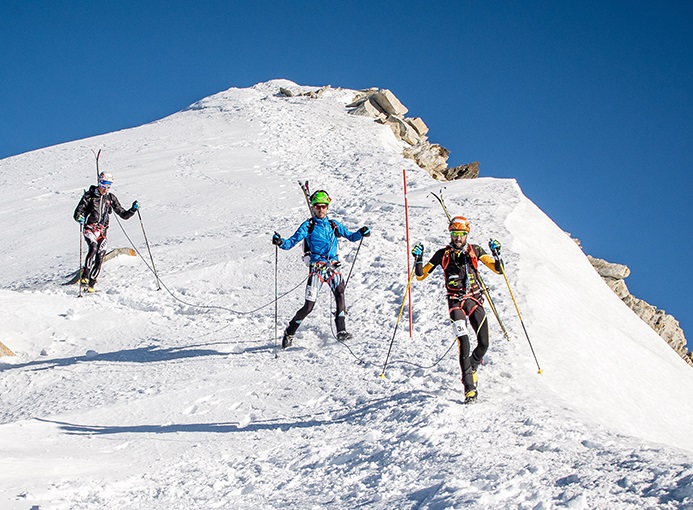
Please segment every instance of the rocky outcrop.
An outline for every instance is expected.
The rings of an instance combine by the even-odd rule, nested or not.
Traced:
[[[351,114],[369,117],[380,123],[387,125],[393,132],[396,137],[408,145],[403,150],[404,157],[414,160],[418,166],[425,170],[436,180],[447,181],[459,179],[469,179],[479,177],[479,163],[475,162],[453,168],[448,168],[447,161],[450,151],[437,144],[431,144],[427,139],[428,128],[422,119],[404,117],[408,110],[394,95],[391,91],[384,89],[371,88],[366,90],[359,91],[352,102],[347,106]]]
[[[642,300],[631,295],[625,283],[624,279],[630,275],[630,271],[627,266],[608,262],[602,259],[595,258],[588,255],[588,260],[611,289],[646,323],[676,351],[689,365],[693,366],[693,353],[687,349],[687,342],[683,331],[678,322],[674,317]]]
[[[310,91],[306,92],[296,93],[284,87],[280,87],[279,91],[283,95],[287,97],[302,97],[318,98],[322,96],[326,91],[331,89],[331,85],[326,85],[314,91]]]

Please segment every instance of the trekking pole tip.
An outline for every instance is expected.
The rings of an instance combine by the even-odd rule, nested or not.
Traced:
[[[540,375],[543,374],[544,370],[543,372],[543,369],[539,369],[537,373]]]
[[[384,379],[386,378],[385,372],[383,371],[379,376],[379,378]]]

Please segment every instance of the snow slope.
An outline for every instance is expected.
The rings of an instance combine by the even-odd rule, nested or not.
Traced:
[[[491,236],[501,239],[509,278],[542,370],[540,375],[502,277],[486,271],[486,281],[512,339],[506,342],[494,317],[490,316],[491,347],[479,374],[480,403],[465,407],[439,272],[414,285],[414,331],[410,339],[405,312],[384,377],[380,377],[407,280],[401,169],[407,168],[412,237],[425,243],[428,255],[446,243],[446,219],[429,193],[442,187],[401,155],[401,147],[387,127],[345,113],[353,91],[335,89],[320,99],[278,97],[278,86],[311,90],[280,79],[245,89],[228,89],[163,120],[139,127],[0,160],[0,339],[18,355],[0,359],[0,507],[13,509],[330,508],[693,508],[693,371],[604,285],[576,245],[524,195],[515,181],[488,178],[447,183],[444,193],[451,214],[464,214],[472,221],[471,241],[484,246]],[[342,240],[340,251],[346,273],[354,265],[347,293],[348,327],[356,339],[347,346],[336,342],[330,323],[331,296],[324,288],[315,311],[303,324],[291,350],[275,349],[275,251],[269,240],[275,230],[288,237],[309,214],[297,183],[300,178],[331,192],[330,215],[352,229],[369,224],[374,233],[360,246]],[[143,257],[119,257],[105,264],[97,294],[76,299],[77,288],[60,284],[78,267],[79,230],[71,215],[83,189],[95,180],[93,150],[102,149],[101,168],[115,174],[114,192],[125,205],[139,199],[143,218],[111,223],[109,247],[135,246]],[[278,252],[279,334],[303,301],[305,269],[298,249]],[[164,289],[158,291],[143,238],[144,226]]]

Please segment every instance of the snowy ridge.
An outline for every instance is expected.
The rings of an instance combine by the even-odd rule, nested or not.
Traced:
[[[278,97],[278,87],[298,85],[278,79],[246,89],[230,89],[204,99],[177,114],[140,127],[36,151],[0,161],[0,255],[0,339],[19,355],[1,359],[0,431],[0,507],[5,508],[383,508],[690,508],[693,504],[693,371],[607,288],[574,243],[522,193],[516,181],[487,178],[449,183],[444,191],[450,213],[467,215],[472,224],[471,242],[485,246],[490,236],[501,239],[508,275],[544,374],[539,376],[502,276],[483,274],[513,340],[507,343],[490,312],[491,346],[480,375],[480,404],[462,407],[458,367],[439,272],[414,285],[414,333],[410,340],[404,316],[384,380],[379,377],[407,279],[401,168],[408,168],[411,235],[425,244],[427,256],[447,242],[445,216],[429,193],[442,187],[405,158],[389,128],[345,113],[352,91],[334,89],[319,99]],[[287,237],[309,215],[297,184],[300,178],[331,192],[330,215],[352,229],[369,224],[374,234],[363,242],[347,289],[348,328],[355,336],[348,349],[335,341],[330,323],[331,295],[323,288],[315,310],[298,331],[293,348],[275,354],[273,230]],[[160,276],[168,290],[156,291],[156,281],[140,258],[119,257],[105,264],[96,295],[76,300],[76,289],[59,285],[77,266],[78,228],[71,215],[83,189],[95,180],[93,150],[103,149],[101,167],[115,175],[114,192],[125,206],[137,198]],[[305,270],[297,248],[279,255],[279,324],[279,333],[303,301]],[[127,234],[147,260],[139,221],[111,221],[109,247],[129,246]],[[342,240],[339,249],[347,275],[358,246]]]

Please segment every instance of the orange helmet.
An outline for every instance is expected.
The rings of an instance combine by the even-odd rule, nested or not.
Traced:
[[[463,231],[470,232],[470,225],[468,220],[464,217],[460,216],[455,216],[450,222],[448,229],[450,232],[455,231]]]

